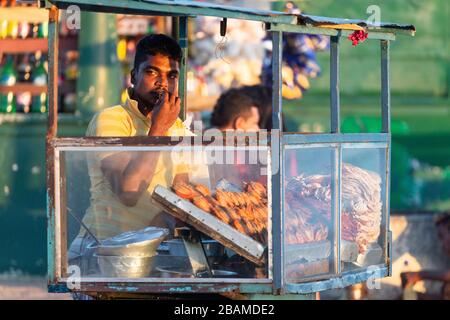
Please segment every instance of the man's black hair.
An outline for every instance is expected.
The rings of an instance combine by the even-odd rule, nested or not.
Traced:
[[[249,115],[251,111],[251,107],[257,107],[253,104],[253,100],[248,96],[244,94],[241,90],[233,88],[221,94],[215,105],[211,118],[211,125],[215,127],[222,128],[232,124],[237,118],[241,116],[245,116]]]
[[[262,85],[252,85],[250,86],[244,86],[240,88],[241,92],[245,95],[249,97],[253,100],[253,105],[259,109],[260,118],[259,125],[260,129],[272,130],[272,88]],[[282,113],[283,123],[283,131],[287,132],[286,125],[284,119],[284,115]]]
[[[139,65],[147,59],[147,56],[160,54],[168,57],[180,63],[182,58],[182,51],[180,46],[177,41],[170,37],[166,35],[162,34],[152,34],[142,38],[137,44],[134,62],[134,69],[138,70]]]

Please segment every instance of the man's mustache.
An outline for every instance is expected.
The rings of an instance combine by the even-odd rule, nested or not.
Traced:
[[[151,90],[149,93],[151,99],[154,103],[153,102],[153,106],[158,105],[162,100],[164,96],[164,94],[169,94],[168,90],[166,89],[160,88],[162,89]]]

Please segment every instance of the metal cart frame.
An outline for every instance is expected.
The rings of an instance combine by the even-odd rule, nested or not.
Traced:
[[[272,65],[273,75],[273,129],[271,135],[271,162],[280,164],[280,170],[271,176],[272,240],[272,278],[263,279],[116,279],[112,281],[105,279],[93,282],[82,282],[80,291],[102,293],[150,293],[154,294],[173,293],[237,293],[251,295],[286,295],[297,294],[304,295],[332,288],[339,288],[365,281],[371,277],[379,278],[391,275],[391,243],[389,227],[390,127],[390,108],[389,53],[391,41],[395,40],[397,34],[414,35],[414,26],[385,23],[375,26],[369,25],[364,21],[291,14],[185,1],[150,0],[146,1],[120,0],[111,1],[89,0],[40,0],[40,6],[49,9],[49,83],[48,88],[49,104],[48,129],[46,138],[48,217],[48,287],[50,292],[68,292],[66,273],[63,262],[66,257],[60,248],[68,243],[64,229],[66,221],[65,213],[55,207],[58,183],[64,183],[64,176],[59,181],[55,180],[59,151],[65,147],[95,147],[102,146],[141,147],[174,145],[173,139],[160,137],[78,138],[62,138],[57,136],[58,58],[58,10],[74,5],[83,10],[99,12],[173,16],[177,24],[178,40],[182,48],[184,57],[181,64],[180,93],[182,100],[182,115],[185,115],[186,93],[187,20],[198,15],[219,17],[223,19],[242,19],[261,22],[272,35],[273,45]],[[334,147],[334,181],[332,209],[335,214],[335,277],[309,278],[300,283],[286,283],[283,274],[283,182],[283,150],[287,145],[329,144]],[[343,146],[348,145],[378,145],[386,150],[385,191],[382,195],[384,201],[385,231],[388,237],[385,246],[386,264],[375,269],[356,272],[340,272],[340,190]],[[327,134],[315,134],[281,133],[282,123],[281,65],[282,61],[282,40],[283,32],[326,35],[331,37],[330,60],[330,110],[331,132]],[[381,92],[382,132],[375,134],[344,134],[340,132],[339,55],[340,40],[353,32],[341,26],[345,24],[362,27],[369,32],[368,39],[380,41],[381,61]]]

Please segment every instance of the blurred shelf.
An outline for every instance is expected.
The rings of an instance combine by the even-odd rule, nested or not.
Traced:
[[[31,23],[39,23],[48,22],[49,17],[48,16],[48,12],[46,9],[42,9],[35,7],[16,6],[14,7],[0,7],[0,20],[10,20],[25,21]]]
[[[0,93],[5,93],[12,92],[15,94],[25,92],[29,92],[33,95],[39,94],[43,92],[47,92],[48,88],[47,85],[41,86],[35,85],[31,83],[17,83],[12,86],[0,86]],[[76,86],[74,82],[66,82],[58,86],[58,94],[64,94],[74,92],[76,91]]]
[[[31,83],[16,83],[15,85],[9,86],[0,86],[0,93],[5,93],[12,92],[16,94],[19,93],[25,92],[29,92],[33,95],[39,94],[43,92],[47,92],[47,87],[46,85],[42,86],[35,85]]]
[[[25,53],[30,52],[39,51],[48,52],[48,42],[47,38],[37,38],[17,39],[8,38],[0,40],[0,52],[5,53]]]

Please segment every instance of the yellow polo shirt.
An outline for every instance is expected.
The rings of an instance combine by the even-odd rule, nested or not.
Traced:
[[[135,206],[128,207],[121,203],[118,197],[114,194],[108,181],[104,176],[101,170],[101,160],[115,152],[114,151],[87,151],[87,162],[91,185],[91,202],[83,221],[99,239],[104,239],[127,231],[141,229],[151,225],[151,221],[162,211],[151,202],[151,194],[156,185],[171,186],[174,177],[178,174],[189,172],[189,165],[184,163],[173,165],[170,152],[161,152],[156,166],[154,175],[147,190],[140,198]],[[148,119],[142,115],[137,106],[137,101],[127,97],[126,104],[109,107],[97,113],[90,122],[86,132],[86,136],[110,137],[129,136],[147,136],[151,125]],[[195,135],[186,127],[179,117],[165,135],[170,136],[190,136]],[[79,236],[83,236],[85,232],[82,227]],[[143,151],[130,151],[134,153]]]

